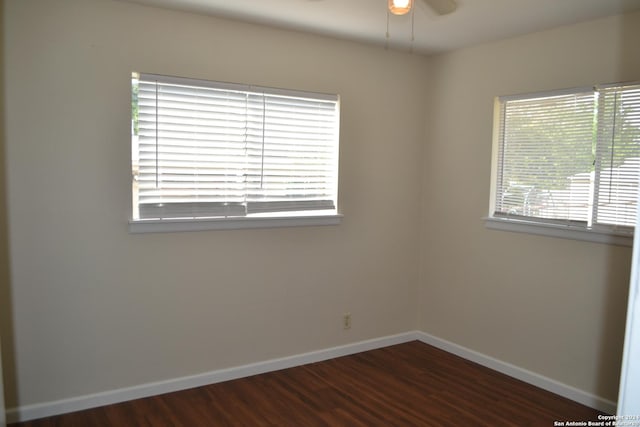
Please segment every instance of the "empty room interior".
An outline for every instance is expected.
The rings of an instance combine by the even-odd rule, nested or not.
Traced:
[[[529,26],[525,12],[506,17],[499,8],[515,8],[509,0],[458,0],[456,10],[440,15],[419,0],[408,15],[389,14],[386,1],[243,1],[235,11],[221,1],[117,0],[4,0],[2,4],[1,85],[0,333],[6,423],[26,421],[179,390],[415,341],[434,346],[607,414],[615,414],[622,362],[633,237],[605,234],[601,240],[497,228],[493,220],[496,98],[640,81],[640,1],[594,1],[575,11],[550,0],[542,13],[525,0],[539,19]],[[227,227],[188,228],[208,221],[147,220],[132,188],[132,73],[185,79],[336,96],[339,140],[335,199],[327,216],[248,215]],[[164,224],[186,224],[185,229],[161,229]],[[364,35],[373,19],[376,29],[370,38]]]

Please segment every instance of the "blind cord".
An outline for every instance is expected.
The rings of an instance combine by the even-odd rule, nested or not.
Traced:
[[[614,158],[615,152],[615,142],[616,124],[618,108],[618,91],[616,90],[614,94],[613,111],[613,119],[611,137],[611,151],[610,166],[610,170],[613,171]],[[610,176],[609,181],[609,202],[611,202],[612,190],[613,184],[613,180]]]
[[[158,137],[158,117],[159,113],[158,108],[158,82],[156,79],[155,84],[155,108],[156,112],[155,117],[155,167],[156,171],[155,175],[156,181],[156,188],[160,187],[159,186],[159,160],[158,156],[159,150],[158,146],[159,142]]]
[[[266,114],[266,96],[263,91],[262,97],[263,103],[262,127],[262,140],[261,163],[261,179],[260,188],[263,189],[264,187],[264,164],[265,142],[265,136]]]

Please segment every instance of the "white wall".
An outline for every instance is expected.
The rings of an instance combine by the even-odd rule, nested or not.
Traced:
[[[10,376],[9,370],[13,371],[13,357],[8,351],[7,340],[11,334],[11,316],[9,304],[10,286],[8,267],[7,215],[5,175],[6,171],[5,164],[5,129],[4,78],[4,32],[0,30],[0,427],[6,426],[4,382],[5,375]],[[4,0],[0,0],[0,22],[3,22],[4,12]],[[4,356],[5,351],[11,357]],[[4,348],[1,343],[4,339]]]
[[[493,101],[494,96],[629,80],[640,79],[640,59],[637,48],[640,38],[640,13],[623,17],[613,17],[465,49],[433,58],[431,102],[427,116],[428,140],[424,154],[420,326],[423,331],[614,402],[617,394],[631,253],[629,248],[489,230],[482,224],[489,205]]]
[[[628,302],[626,316],[625,334],[618,400],[616,415],[631,420],[633,416],[640,413],[640,293],[640,238],[635,238],[634,242]],[[636,229],[640,229],[640,212],[636,217]]]
[[[206,17],[105,0],[19,0],[5,3],[6,142],[14,347],[17,384],[7,384],[8,407],[35,404],[250,363],[412,330],[417,322],[418,245],[420,170],[428,65],[424,58],[368,46]],[[130,76],[131,70],[341,94],[340,205],[345,218],[340,226],[134,235],[126,233],[130,209]],[[352,313],[352,329],[342,330],[343,312]]]

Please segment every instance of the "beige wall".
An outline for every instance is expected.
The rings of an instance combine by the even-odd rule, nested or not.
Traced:
[[[428,58],[347,42],[107,0],[18,0],[5,3],[4,106],[8,217],[10,264],[3,270],[0,315],[8,406],[36,404],[250,363],[418,329],[611,400],[615,400],[631,249],[604,245],[486,230],[481,219],[488,211],[491,150],[492,101],[496,95],[640,78],[637,47],[640,15],[601,20]],[[134,235],[126,233],[129,214],[129,77],[132,70],[341,94],[342,102],[340,205],[345,218],[340,226]],[[352,330],[342,331],[340,315],[349,310],[353,316]],[[605,61],[595,58],[600,47]]]
[[[4,389],[4,377],[11,379],[11,383],[15,385],[15,374],[13,353],[9,350],[13,346],[8,344],[12,338],[12,330],[10,297],[9,262],[7,223],[6,188],[5,175],[6,171],[5,160],[5,134],[4,73],[4,31],[0,31],[0,341],[4,342],[0,349],[0,427],[3,427],[6,421],[5,414]],[[4,10],[4,0],[0,0],[0,22],[3,22]]]
[[[211,18],[105,0],[19,0],[5,4],[8,192],[14,346],[17,383],[8,384],[8,406],[35,404],[297,354],[415,329],[417,320],[418,245],[420,170],[427,78],[425,58],[362,45]],[[130,76],[131,70],[341,94],[340,206],[345,218],[340,226],[132,235],[126,232],[130,206]],[[342,330],[343,312],[352,313],[352,329]]]
[[[616,401],[631,254],[628,248],[489,230],[484,227],[482,218],[487,215],[489,204],[493,101],[494,96],[640,79],[640,57],[637,50],[640,39],[640,13],[623,17],[614,17],[466,49],[433,58],[431,102],[427,116],[428,134],[424,155],[421,275],[420,330],[599,396]]]

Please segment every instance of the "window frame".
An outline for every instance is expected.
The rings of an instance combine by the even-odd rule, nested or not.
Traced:
[[[337,225],[341,224],[343,216],[340,212],[335,214],[317,215],[262,216],[240,217],[209,218],[201,219],[180,219],[146,220],[139,221],[129,220],[129,233],[144,233],[177,232],[246,229],[269,228],[296,227],[324,226]]]
[[[501,177],[498,176],[501,168],[500,159],[500,154],[502,150],[502,135],[504,104],[511,100],[522,100],[554,96],[568,95],[588,91],[596,92],[600,89],[638,85],[638,82],[623,82],[611,84],[565,89],[494,97],[492,148],[491,177],[489,212],[487,216],[483,218],[486,228],[495,230],[515,232],[576,240],[623,246],[633,246],[634,227],[595,224],[591,226],[570,220],[565,221],[543,220],[538,220],[534,217],[505,215],[496,213],[498,188]],[[598,122],[598,128],[602,125]]]
[[[168,232],[260,228],[339,225],[343,216],[339,211],[338,197],[340,128],[340,96],[332,94],[231,83],[137,72],[132,72],[132,81],[136,76],[157,77],[159,82],[173,84],[185,84],[197,87],[239,91],[249,93],[261,92],[269,96],[297,97],[321,102],[328,101],[335,103],[334,140],[326,147],[332,152],[333,170],[326,175],[334,182],[332,209],[312,210],[297,210],[265,212],[248,212],[244,215],[191,217],[141,218],[135,216],[136,208],[140,209],[136,183],[138,171],[137,154],[133,154],[139,144],[134,143],[133,118],[133,99],[131,115],[132,120],[130,169],[132,173],[132,178],[130,215],[128,223],[129,233]],[[133,96],[133,84],[130,90]],[[252,190],[246,189],[247,195]],[[265,143],[263,131],[263,143]]]

